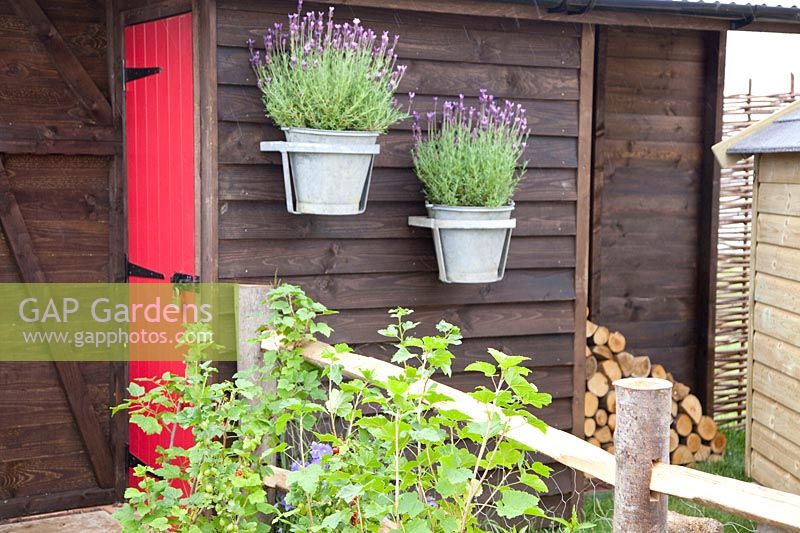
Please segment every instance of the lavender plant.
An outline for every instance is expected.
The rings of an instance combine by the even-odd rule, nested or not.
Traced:
[[[529,133],[524,107],[506,100],[501,106],[485,89],[481,89],[477,107],[465,105],[463,94],[457,101],[445,101],[442,107],[441,120],[438,120],[437,99],[434,98],[434,111],[427,113],[426,134],[424,138],[420,114],[415,111],[412,129],[415,143],[412,153],[416,173],[423,185],[426,198],[431,204],[457,206],[501,207],[509,204],[526,168],[527,161],[522,160]],[[408,93],[413,100],[414,94]]]
[[[326,18],[324,13],[311,11],[301,18],[302,4],[300,0],[296,13],[289,15],[288,27],[278,22],[265,31],[263,52],[254,48],[255,41],[250,38],[251,64],[256,74],[267,114],[281,127],[302,127],[326,130],[372,131],[383,132],[392,124],[406,117],[406,113],[400,110],[393,96],[406,69],[405,65],[397,65],[396,48],[399,36],[390,39],[387,31],[379,37],[372,29],[364,28],[356,17],[351,23],[336,23],[333,19],[334,7],[330,8]]]

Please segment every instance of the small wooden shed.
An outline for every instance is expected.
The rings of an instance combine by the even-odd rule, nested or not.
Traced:
[[[800,102],[797,102],[714,147],[714,151],[721,164],[727,166],[743,157],[755,154],[754,209],[752,235],[753,249],[750,270],[751,281],[748,367],[746,468],[753,479],[769,487],[800,494],[800,347]]]

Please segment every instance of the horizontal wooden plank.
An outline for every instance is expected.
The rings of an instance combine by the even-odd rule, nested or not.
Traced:
[[[638,244],[648,239],[659,239],[659,245],[670,246],[672,241],[679,243],[692,242],[696,237],[696,220],[682,217],[678,218],[671,215],[663,215],[657,214],[647,217],[637,213],[631,214],[622,211],[612,220],[601,220],[604,236],[612,241],[622,238],[626,238]]]
[[[219,266],[221,278],[283,276],[303,276],[307,275],[406,272],[432,272],[438,269],[432,239],[414,239],[386,241],[368,239],[302,240],[249,240],[220,240]],[[507,269],[573,267],[575,263],[575,246],[573,237],[514,237],[511,242]]]
[[[444,305],[435,307],[419,308],[415,310],[414,319],[422,323],[417,330],[418,336],[435,333],[434,325],[440,320],[445,320],[460,327],[464,338],[484,338],[566,333],[574,331],[574,312],[572,302],[542,302],[522,304],[498,304],[455,306]],[[376,332],[392,322],[386,310],[374,309],[346,310],[339,314],[328,317],[326,321],[335,329],[331,342],[347,342],[352,344],[382,342],[387,340]]]
[[[47,513],[69,509],[84,508],[114,503],[119,500],[118,492],[115,488],[107,489],[90,488],[59,492],[51,492],[38,495],[20,497],[4,500],[0,510],[0,519],[13,518],[28,515]]]
[[[705,56],[703,36],[702,32],[678,29],[614,27],[604,27],[609,44],[607,53],[609,57],[638,58],[657,60],[703,61]]]
[[[275,165],[240,165],[222,164],[219,169],[219,195],[221,200],[248,200],[285,201],[285,191],[282,167]],[[536,201],[574,201],[576,197],[576,173],[574,169],[544,169],[530,168],[525,173],[514,196],[515,202]],[[424,202],[421,184],[411,168],[374,168],[370,188],[369,201],[402,202]]]
[[[676,268],[664,269],[661,265],[647,264],[634,271],[630,269],[626,270],[622,269],[615,271],[605,270],[602,274],[603,293],[607,295],[640,295],[651,294],[655,295],[664,294],[672,296],[695,294],[697,289],[697,275],[695,269],[680,269]]]
[[[764,365],[757,361],[753,363],[752,374],[752,386],[753,390],[797,413],[800,413],[800,380],[793,378]]]
[[[766,426],[755,420],[751,424],[751,448],[785,471],[792,474],[800,480],[800,447],[797,442],[793,442],[772,431]]]
[[[682,93],[695,94],[702,91],[704,63],[695,61],[687,61],[629,57],[611,57],[607,59],[606,86],[610,92],[621,89],[669,90],[673,95]]]
[[[784,438],[793,442],[798,442],[800,439],[800,413],[794,411],[771,399],[764,395],[759,391],[753,391],[752,398],[752,418]]]
[[[758,452],[754,451],[751,454],[750,465],[751,475],[755,481],[765,486],[792,493],[800,493],[800,479],[787,472],[776,465]]]
[[[571,366],[573,362],[573,338],[571,334],[551,334],[546,335],[507,337],[471,338],[463,340],[461,344],[450,349],[456,358],[452,361],[453,372],[463,372],[466,367],[473,362],[487,360],[488,355],[487,348],[493,348],[508,354],[523,355],[531,359],[522,363],[523,367],[534,369],[546,366]],[[352,346],[356,353],[389,361],[396,350],[390,343],[379,343],[359,344]]]
[[[440,282],[436,273],[348,274],[330,276],[281,276],[281,280],[302,286],[311,297],[334,309],[388,308],[397,306],[410,307],[431,306],[446,302],[451,305],[494,303],[519,303],[543,301],[561,301],[574,299],[574,271],[570,269],[552,270],[515,270],[507,271],[502,281],[488,284],[444,284]],[[233,278],[242,282],[268,282],[275,277],[266,279],[254,278]]]
[[[800,313],[800,282],[774,276],[761,272],[757,272],[755,276],[754,289],[754,296],[756,301],[775,307],[796,313]]]
[[[770,183],[762,183],[759,185],[757,210],[762,213],[768,213],[791,216],[795,217],[800,216],[800,184]]]
[[[285,135],[277,128],[264,124],[221,122],[219,126],[219,160],[221,164],[280,164],[280,154],[260,152],[259,143],[266,140],[283,140]],[[555,137],[533,136],[528,139],[528,145],[523,156],[529,163],[530,168],[575,168],[577,164],[577,140],[569,137]],[[411,150],[413,146],[413,139],[410,132],[392,131],[379,138],[381,152],[375,159],[375,165],[379,167],[412,167]]]
[[[673,141],[702,143],[702,118],[698,116],[646,115],[631,113],[607,113],[605,117],[605,139],[624,140],[634,139],[642,141],[657,141],[666,142]]]
[[[605,160],[618,162],[617,164],[628,166],[639,166],[643,170],[652,166],[659,167],[669,166],[681,170],[695,170],[700,163],[703,152],[702,147],[699,143],[646,141],[632,140],[625,141],[609,139],[604,141]]]
[[[404,61],[408,68],[398,89],[398,93],[416,92],[420,94],[457,94],[461,92],[467,96],[478,96],[480,88],[485,88],[499,98],[515,98],[561,100],[577,100],[579,96],[578,89],[578,70],[548,67],[530,67],[495,65],[419,60]],[[217,47],[218,83],[224,85],[256,85],[255,76],[249,64],[249,51],[243,48]]]
[[[66,455],[54,456],[23,461],[0,462],[0,499],[7,499],[40,494],[51,492],[54,487],[58,487],[61,491],[93,488],[97,486],[85,452],[79,452]]]
[[[401,37],[396,51],[401,61],[409,58],[445,61],[530,66],[546,66],[579,68],[579,35],[566,35],[542,34],[531,32],[507,32],[470,28],[432,27],[428,24],[420,25],[403,24],[401,17],[394,17],[388,12],[371,11],[363,16],[358,15],[362,25],[373,28],[376,32],[388,31]],[[287,19],[285,13],[250,11],[223,9],[218,10],[217,43],[222,46],[243,47],[249,37],[261,44],[265,28],[270,27],[277,22],[286,23]],[[342,17],[340,23],[348,21]]]
[[[284,204],[255,202],[224,202],[221,208],[219,233],[221,239],[308,239],[312,238],[335,239],[358,238],[362,239],[430,237],[430,230],[408,227],[407,220],[409,216],[425,215],[425,207],[420,203],[401,204],[369,203],[365,214],[352,217],[330,216],[299,216],[288,213]],[[512,232],[517,236],[575,235],[575,204],[570,202],[518,203],[513,215],[517,220],[517,227]]]
[[[73,416],[61,386],[45,387],[40,386],[36,387],[30,387],[23,393],[16,389],[6,389],[0,392],[0,425],[7,429],[62,422],[64,419],[72,420]],[[108,384],[87,384],[87,394],[101,424],[106,424],[110,417],[109,406],[110,391]]]
[[[657,188],[660,193],[684,193],[699,191],[699,169],[695,168],[680,169],[672,168],[668,166],[654,167],[620,166],[614,165],[613,161],[604,167],[603,190],[610,189],[624,191],[652,191]]]
[[[765,334],[776,339],[784,341],[796,346],[800,347],[800,315],[764,304],[756,301],[753,311],[752,317],[754,330]]]
[[[669,93],[665,94],[664,90],[655,90],[649,91],[641,90],[637,92],[631,91],[620,91],[607,92],[605,100],[606,115],[616,113],[626,113],[648,115],[701,116],[703,108],[702,100],[699,95],[681,95]]]
[[[679,347],[690,347],[696,345],[698,332],[697,323],[692,320],[663,320],[623,322],[609,320],[603,323],[608,324],[609,329],[622,331],[628,341],[629,347],[628,351],[643,352],[648,349]],[[602,313],[597,320],[604,320]]]
[[[764,243],[758,243],[756,249],[755,268],[757,272],[762,272],[789,279],[796,281],[800,281],[800,250],[790,248],[786,248]]]
[[[758,242],[762,242],[779,246],[800,249],[800,217],[762,213],[757,213],[757,231],[756,233]]]
[[[578,104],[574,101],[546,100],[535,100],[514,98],[514,102],[520,104],[525,108],[529,127],[533,135],[577,136]],[[263,106],[260,90],[254,86],[221,85],[218,89],[218,116],[221,121],[262,123],[270,123]],[[423,115],[434,108],[432,97],[420,95],[415,99],[413,109]],[[404,110],[409,108],[409,97],[400,93],[397,97],[397,105]],[[407,119],[391,127],[394,129],[406,131],[411,130],[412,120]],[[453,95],[440,95],[439,109],[441,110],[442,99],[457,100],[458,94]],[[465,105],[477,105],[477,97],[465,98]]]
[[[9,390],[15,389],[19,391],[39,387],[60,387],[60,378],[56,371],[55,366],[50,362],[0,362],[0,389]],[[90,384],[97,385],[108,385],[112,380],[113,364],[108,362],[80,362],[80,369],[85,381]]]
[[[761,184],[770,183],[779,183],[800,184],[800,169],[798,167],[796,154],[763,154],[758,157],[759,175],[758,179]]]
[[[756,330],[753,337],[753,347],[752,351],[754,360],[787,375],[795,379],[800,380],[800,348],[791,344],[769,336],[760,331]]]
[[[644,191],[632,184],[620,187],[617,182],[604,186],[603,195],[610,200],[602,204],[603,213],[602,217],[606,220],[615,221],[617,216],[624,215],[628,217],[639,215],[646,219],[647,215],[685,217],[697,220],[699,208],[698,194],[693,191],[678,191],[674,192],[664,191],[654,195],[652,190]]]
[[[542,34],[580,36],[580,26],[571,22],[543,21],[526,18],[510,17],[507,9],[501,8],[490,14],[484,9],[479,14],[445,8],[438,12],[432,12],[419,4],[397,5],[382,9],[379,4],[335,2],[335,18],[344,21],[357,17],[364,21],[371,21],[400,26],[432,26],[445,28],[490,30],[492,31],[538,33]],[[258,0],[225,0],[224,9],[246,11],[253,13],[270,13],[282,16],[296,11],[297,4],[292,0],[272,0],[268,3]],[[304,10],[326,11],[331,4],[327,2],[304,2]]]
[[[695,312],[696,294],[686,295],[646,294],[616,295],[607,295],[603,293],[603,289],[600,287],[595,289],[601,291],[602,305],[601,313],[602,319],[598,319],[598,323],[610,322],[623,325],[628,322],[649,321],[655,321],[675,319],[685,319],[693,317]]]
[[[653,247],[645,241],[635,241],[631,238],[631,242],[616,240],[602,239],[604,248],[599,253],[601,269],[600,278],[604,276],[603,272],[629,273],[641,269],[648,270],[657,267],[667,270],[675,268],[680,269],[696,269],[698,262],[698,257],[696,251],[696,242],[690,241],[683,241],[672,243],[668,246]]]

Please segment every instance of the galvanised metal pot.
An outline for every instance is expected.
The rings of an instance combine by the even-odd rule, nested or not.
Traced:
[[[376,141],[380,133],[374,132],[320,130],[305,128],[284,128],[287,142],[261,142],[261,151],[280,151],[283,157],[284,175],[288,211],[298,214],[337,215],[350,215],[363,213],[366,207],[374,157],[380,152]]]
[[[439,269],[439,276],[441,281],[449,283],[483,283],[499,281],[504,275],[511,233],[517,222],[511,216],[514,206],[513,201],[510,205],[496,208],[482,207],[463,207],[426,204],[429,217],[409,217],[409,224],[413,226],[432,228]]]

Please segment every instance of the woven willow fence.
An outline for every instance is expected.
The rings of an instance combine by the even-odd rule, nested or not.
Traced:
[[[717,422],[739,427],[744,423],[746,399],[746,357],[747,351],[749,271],[751,239],[753,177],[753,157],[739,161],[733,168],[723,169],[721,174],[719,228],[716,332],[714,398],[714,416]],[[723,137],[728,137],[800,98],[800,93],[796,92],[792,75],[789,92],[770,95],[752,95],[752,82],[747,94],[732,95],[724,99],[724,113]]]

